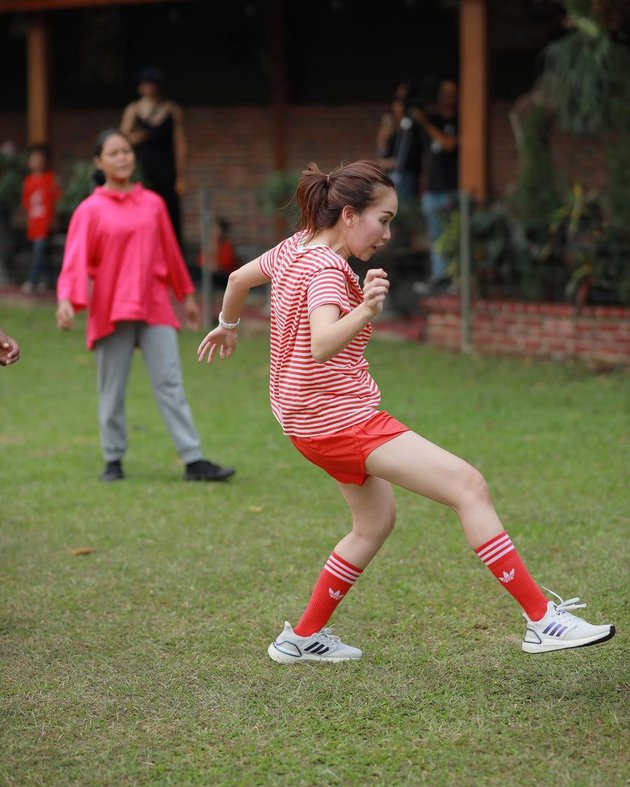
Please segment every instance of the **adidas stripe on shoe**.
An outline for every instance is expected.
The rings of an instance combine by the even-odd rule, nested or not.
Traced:
[[[361,659],[362,654],[361,650],[347,645],[341,642],[340,638],[332,634],[329,628],[324,628],[318,632],[306,637],[302,637],[294,633],[292,626],[285,621],[283,632],[269,645],[268,654],[273,661],[282,664],[291,664],[301,662],[336,662]]]
[[[548,591],[558,598],[560,603],[549,601],[547,611],[544,617],[538,621],[532,621],[524,614],[527,624],[522,646],[522,650],[529,653],[542,653],[597,644],[610,640],[615,634],[615,627],[611,625],[593,625],[572,614],[569,610],[586,607],[578,597],[564,601],[552,591]]]

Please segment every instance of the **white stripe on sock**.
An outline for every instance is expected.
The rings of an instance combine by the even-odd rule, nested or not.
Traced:
[[[352,585],[358,578],[361,572],[351,569],[347,566],[336,559],[331,554],[325,565],[325,569],[335,576]]]
[[[514,548],[512,543],[509,539],[507,542],[503,542],[500,546],[486,553],[482,559],[486,565],[494,559],[498,553],[502,553],[506,548]]]
[[[514,550],[514,546],[510,543],[505,549],[498,554],[489,559],[484,561],[485,565],[488,566],[490,565],[500,558]]]
[[[353,579],[349,579],[347,575],[340,574],[335,570],[330,567],[331,566],[326,565],[325,568],[326,571],[335,577],[350,585],[354,584],[355,580]]]
[[[335,566],[339,570],[353,576],[357,579],[362,572],[359,570],[347,565],[335,556],[331,554],[327,562]]]
[[[492,555],[506,546],[512,543],[510,537],[506,534],[493,543],[480,550],[477,554],[480,559],[485,562],[487,558],[492,556]]]

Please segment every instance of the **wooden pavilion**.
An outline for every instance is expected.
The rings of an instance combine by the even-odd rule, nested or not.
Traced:
[[[460,187],[480,199],[485,199],[488,188],[488,0],[460,0],[458,13],[461,146],[460,163]],[[0,0],[0,13],[17,12],[26,15],[27,91],[26,109],[27,137],[28,141],[46,141],[49,136],[50,83],[49,78],[49,27],[51,15],[61,10],[122,5],[134,6],[161,3],[167,0]],[[287,0],[273,0],[274,35],[269,39],[269,52],[272,108],[274,121],[273,148],[273,160],[275,169],[282,170],[286,162],[285,144],[286,134],[285,125],[287,98],[286,86],[287,66],[283,33]],[[184,4],[191,0],[178,0]]]

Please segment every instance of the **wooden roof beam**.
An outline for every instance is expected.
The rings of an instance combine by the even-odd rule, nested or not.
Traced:
[[[21,13],[51,11],[67,9],[76,9],[102,6],[129,5],[154,4],[160,2],[168,2],[168,0],[0,0],[0,13],[17,12]],[[172,2],[188,2],[191,0],[170,0]]]

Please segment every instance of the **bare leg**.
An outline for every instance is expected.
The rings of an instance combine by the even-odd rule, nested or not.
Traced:
[[[324,627],[336,608],[393,529],[395,517],[395,501],[391,485],[382,479],[369,477],[363,486],[348,484],[339,484],[342,493],[352,512],[353,525],[352,530],[336,546],[322,570],[313,590],[306,608],[293,632],[300,636],[309,636]]]
[[[393,529],[395,523],[396,509],[394,494],[390,484],[381,478],[369,477],[363,486],[352,484],[339,484],[340,489],[351,510],[353,522],[352,530],[335,546],[334,553],[361,569],[365,568],[380,548]]]
[[[413,431],[409,431],[379,446],[367,457],[366,468],[371,476],[379,478],[448,506],[456,512],[460,519],[467,540],[470,546],[475,549],[502,532],[504,528],[493,506],[485,480],[479,471],[465,461],[425,439]]]

